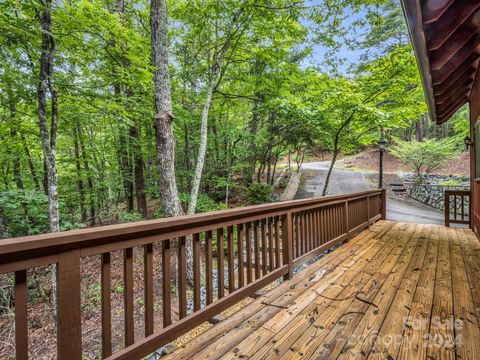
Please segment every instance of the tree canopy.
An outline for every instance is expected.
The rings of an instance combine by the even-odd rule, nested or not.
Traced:
[[[165,182],[173,177],[163,176],[161,138],[164,128],[153,127],[166,97],[158,98],[158,88],[165,79],[165,71],[160,74],[154,59],[165,61],[169,82],[171,109],[166,109],[173,136],[171,151],[175,185],[182,212],[204,211],[250,203],[255,194],[247,190],[256,182],[273,186],[276,168],[290,154],[301,159],[305,153],[319,147],[336,155],[340,152],[354,152],[376,142],[382,129],[391,137],[405,138],[413,126],[427,117],[419,76],[399,5],[393,0],[339,0],[317,1],[287,0],[190,0],[172,1],[120,0],[68,1],[44,0],[19,1],[7,0],[0,3],[0,134],[3,145],[0,149],[0,236],[6,237],[174,215],[166,206]],[[339,53],[343,47],[360,49],[364,55],[347,69],[342,68]],[[168,10],[165,27],[153,28],[151,8],[163,4]],[[152,42],[154,29],[160,36],[165,29],[165,55]],[[59,226],[52,226],[52,205],[57,200]],[[466,125],[459,120],[450,132],[461,133]],[[327,51],[324,59],[315,58],[319,46]],[[257,186],[263,194],[270,192],[265,186]]]

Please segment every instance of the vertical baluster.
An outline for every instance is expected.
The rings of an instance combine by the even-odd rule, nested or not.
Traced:
[[[207,305],[213,303],[213,269],[212,250],[213,252],[212,246],[213,236],[211,231],[207,231],[206,234],[206,301]]]
[[[201,272],[200,268],[201,264],[201,251],[200,234],[197,233],[193,235],[193,307],[194,311],[198,311],[201,307],[201,295],[200,291],[201,285],[201,280],[200,278]]]
[[[276,268],[280,267],[280,230],[281,226],[280,222],[280,217],[276,215],[275,220],[275,266]]]
[[[244,225],[242,224],[238,224],[237,227],[237,240],[238,262],[238,270],[239,274],[238,279],[238,287],[241,288],[243,287],[245,283],[244,262],[244,230],[243,231]]]
[[[111,324],[111,257],[110,253],[104,253],[101,257],[101,284],[102,302],[101,306],[102,320],[102,357],[105,358],[112,354]]]
[[[325,220],[324,225],[325,223],[325,240],[327,243],[330,239],[330,232],[329,215],[329,209],[327,206],[324,210],[324,214]]]
[[[460,196],[461,200],[461,220],[464,220],[465,213],[464,208],[464,196],[462,195]]]
[[[454,220],[457,220],[457,195],[454,195]]]
[[[187,313],[186,284],[187,280],[186,275],[186,240],[185,236],[181,236],[178,241],[178,273],[179,279],[178,277],[179,303],[179,315],[180,319],[184,318]]]
[[[254,225],[254,251],[255,271],[255,279],[261,278],[260,277],[260,260],[259,239],[259,222],[255,220]]]
[[[145,315],[145,336],[153,335],[154,327],[154,316],[153,293],[153,244],[145,244],[144,247],[144,281]]]
[[[299,224],[299,240],[300,238],[299,245],[299,253],[298,255],[300,256],[304,254],[304,250],[305,246],[304,247],[305,242],[304,219],[304,213],[303,212],[299,212],[298,214],[299,218],[298,222]]]
[[[273,231],[273,218],[270,218],[269,221],[268,226],[268,230],[269,250],[269,269],[271,272],[274,268],[274,255],[273,242],[274,238]]]
[[[314,228],[315,230],[314,223],[313,210],[310,210],[308,213],[308,217],[310,225],[310,251],[314,249],[316,247],[312,244],[314,244],[315,238],[315,233]]]
[[[225,229],[221,228],[217,230],[217,274],[218,286],[217,284],[218,292],[218,299],[222,298],[224,295],[224,230]]]
[[[235,279],[234,258],[234,227],[229,225],[228,230],[228,285],[229,293],[232,293],[235,289]]]
[[[27,311],[27,274],[26,270],[20,270],[15,272],[15,360],[28,360],[28,334]]]
[[[126,347],[134,343],[134,312],[133,289],[133,248],[124,249],[124,304],[125,312],[124,310],[125,332],[125,345]]]
[[[294,249],[294,253],[291,255],[296,258],[300,256],[300,240],[301,236],[300,227],[300,220],[299,213],[295,213],[291,215],[294,217],[295,236]]]
[[[268,248],[267,239],[267,221],[265,218],[261,223],[261,227],[262,247],[262,275],[265,275],[267,272],[267,250],[268,252],[267,246]]]
[[[444,218],[445,226],[449,227],[450,225],[450,198],[448,192],[445,192],[445,203],[444,205],[445,209],[444,214]]]
[[[311,212],[307,211],[304,213],[304,217],[305,235],[305,248],[304,253],[307,253],[310,249],[310,225],[310,213]]]
[[[246,245],[245,243],[246,251],[247,272],[247,284],[252,282],[252,255],[251,234],[251,223],[246,223],[245,225],[246,239]]]
[[[170,267],[171,245],[171,240],[167,239],[162,242],[162,299],[163,321],[163,326],[166,327],[170,325],[172,321],[171,320],[171,271]]]

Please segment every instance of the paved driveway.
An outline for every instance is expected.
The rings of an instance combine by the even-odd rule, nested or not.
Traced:
[[[405,199],[401,197],[389,194],[387,201],[387,219],[404,222],[420,223],[443,224],[444,221],[442,212],[432,208],[412,199]],[[375,188],[370,180],[376,176],[376,173],[341,170],[334,169],[331,176],[327,194],[332,195],[341,194],[366,190]],[[305,198],[320,197],[322,192],[324,183],[330,162],[325,160],[324,162],[305,163],[302,167],[304,174],[302,177],[302,182],[295,198],[298,199]]]

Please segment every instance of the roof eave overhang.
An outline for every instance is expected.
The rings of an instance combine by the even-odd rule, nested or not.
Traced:
[[[406,21],[411,41],[413,46],[417,61],[417,63],[420,73],[425,96],[430,116],[433,122],[438,123],[433,90],[433,85],[430,67],[429,59],[428,59],[426,42],[422,24],[420,4],[418,0],[401,0],[402,6]]]

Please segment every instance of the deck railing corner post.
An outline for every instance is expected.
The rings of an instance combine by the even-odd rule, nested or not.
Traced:
[[[382,220],[386,220],[386,215],[387,209],[386,211],[387,206],[386,201],[387,201],[386,190],[384,187],[381,191],[382,191],[381,195],[381,199],[382,205],[381,203],[382,214],[381,218]]]

